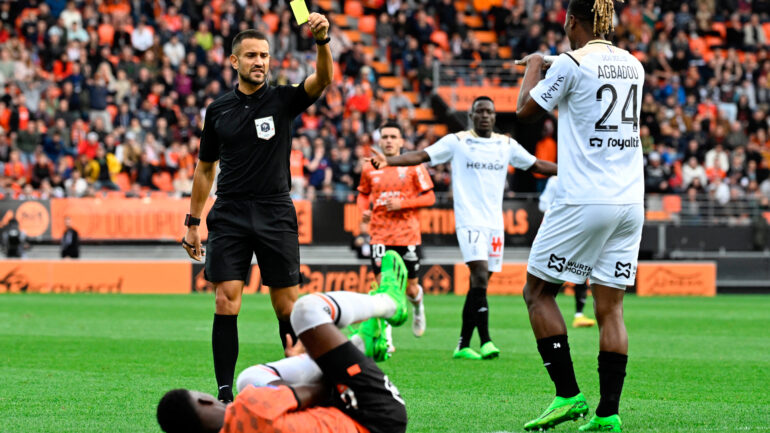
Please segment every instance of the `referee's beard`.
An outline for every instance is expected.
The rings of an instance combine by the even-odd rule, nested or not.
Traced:
[[[246,75],[242,74],[239,70],[238,74],[241,82],[245,82],[256,87],[260,87],[262,85],[266,82],[267,74],[264,70],[261,79],[253,79],[250,75]]]

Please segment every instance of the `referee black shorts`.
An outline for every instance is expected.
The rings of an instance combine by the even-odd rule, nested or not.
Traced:
[[[256,254],[263,284],[270,287],[281,288],[300,284],[299,259],[298,226],[296,212],[291,198],[287,195],[268,199],[246,199],[242,200],[217,198],[206,219],[208,234],[205,269],[205,276],[208,281],[215,282],[234,280],[246,281],[252,259],[252,254]]]

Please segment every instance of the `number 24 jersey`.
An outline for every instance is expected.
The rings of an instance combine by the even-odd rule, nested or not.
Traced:
[[[593,40],[580,49],[559,55],[548,70],[544,79],[530,91],[530,96],[544,109],[550,111],[558,106],[558,166],[559,180],[553,204],[632,204],[643,203],[644,193],[643,159],[639,129],[644,73],[643,66],[634,56],[604,40]]]

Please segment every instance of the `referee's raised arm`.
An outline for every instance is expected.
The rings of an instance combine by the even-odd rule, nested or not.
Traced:
[[[317,13],[311,13],[308,19],[308,23],[315,39],[317,47],[316,68],[316,72],[312,74],[305,79],[304,86],[306,93],[312,98],[318,98],[326,87],[331,83],[333,75],[333,61],[331,51],[329,45],[330,39],[328,35],[329,23],[326,17]]]

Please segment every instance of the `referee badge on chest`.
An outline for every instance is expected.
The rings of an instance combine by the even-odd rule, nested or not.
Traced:
[[[258,138],[265,140],[272,138],[275,134],[275,128],[273,118],[272,116],[264,117],[263,118],[255,119],[255,124]]]

